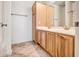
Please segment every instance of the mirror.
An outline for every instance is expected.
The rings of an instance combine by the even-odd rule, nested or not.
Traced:
[[[54,2],[55,11],[54,16],[54,26],[57,27],[64,27],[68,28],[73,27],[75,26],[74,22],[76,18],[74,17],[76,17],[75,12],[76,11],[75,8],[75,2],[69,1],[71,2],[67,1],[69,2],[65,1],[59,1],[61,2],[56,1],[58,2]]]
[[[55,2],[49,1],[45,1],[43,2],[39,2],[44,4],[46,5],[50,5],[55,8],[53,9],[54,11],[52,14],[54,15],[52,16],[48,19],[48,18],[44,17],[46,18],[45,20],[46,22],[45,23],[46,27],[48,25],[49,25],[50,21],[48,24],[47,19],[46,21],[47,18],[49,22],[49,19],[52,20],[54,21],[51,21],[54,25],[51,25],[50,28],[53,27],[62,27],[66,29],[68,29],[72,27],[75,27],[76,13],[76,6],[75,8],[76,4],[76,3],[72,1],[53,1]],[[46,6],[45,10],[47,11],[48,10]],[[47,14],[46,12],[45,16]],[[43,17],[39,17],[42,18],[44,18]],[[40,23],[42,23],[45,24],[43,22]],[[38,14],[40,14],[39,12]],[[50,19],[50,18],[51,18],[52,19]],[[44,20],[45,19],[43,19],[43,20]]]
[[[55,9],[54,20],[54,26],[57,27],[63,27],[65,24],[65,6],[63,5],[55,5]]]

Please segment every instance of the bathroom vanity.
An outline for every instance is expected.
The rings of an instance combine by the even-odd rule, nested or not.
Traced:
[[[36,38],[37,36],[36,40],[36,44],[37,43],[45,50],[52,56],[59,57],[73,57],[75,52],[74,48],[75,50],[75,32],[76,31],[72,30],[67,31],[69,30],[64,30],[60,28],[56,29],[58,28],[53,29],[55,28],[47,29],[44,27],[45,28],[41,27],[38,27],[37,29],[36,36],[37,34]],[[72,33],[73,33],[73,34],[72,35]]]

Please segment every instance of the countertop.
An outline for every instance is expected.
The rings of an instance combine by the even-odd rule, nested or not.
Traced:
[[[55,32],[63,34],[75,36],[75,27],[72,27],[68,30],[66,30],[62,27],[53,27],[49,28],[45,27],[38,27],[35,29],[40,30],[42,30],[51,32]]]

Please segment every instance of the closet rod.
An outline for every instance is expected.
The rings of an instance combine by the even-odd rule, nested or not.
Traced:
[[[12,15],[23,16],[27,17],[27,15],[16,14],[12,13],[10,14]]]

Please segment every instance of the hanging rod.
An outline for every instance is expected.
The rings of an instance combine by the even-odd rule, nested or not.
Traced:
[[[27,17],[27,15],[17,14],[11,13],[11,15],[23,16]]]

